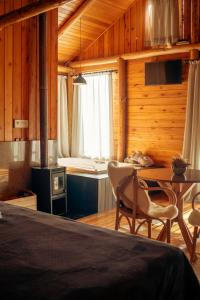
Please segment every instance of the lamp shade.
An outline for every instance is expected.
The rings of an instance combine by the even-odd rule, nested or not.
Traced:
[[[73,85],[86,85],[87,83],[85,79],[80,72],[79,74],[73,81]]]

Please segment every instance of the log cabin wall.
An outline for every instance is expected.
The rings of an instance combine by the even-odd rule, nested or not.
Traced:
[[[133,151],[140,150],[152,156],[153,159],[159,163],[166,165],[170,163],[171,157],[182,151],[182,147],[185,121],[185,114],[187,95],[187,87],[188,65],[183,62],[188,58],[188,53],[183,54],[159,57],[155,57],[150,59],[129,61],[127,71],[128,98],[127,107],[127,151],[126,155],[130,155]],[[168,60],[169,59],[182,59],[183,63],[182,84],[154,86],[145,86],[144,82],[145,76],[144,72],[145,62]],[[118,138],[119,112],[119,91],[118,87],[119,75],[116,71],[112,73],[113,93],[113,125],[114,129],[113,133],[114,143],[114,158],[117,159],[118,146],[119,142]],[[88,72],[97,71],[97,67],[92,67],[88,68],[83,68],[83,72]],[[106,68],[110,69],[112,68],[116,70],[117,66],[112,66],[107,65]],[[72,104],[69,110],[69,117],[72,111]],[[106,67],[99,67],[99,71],[104,70]],[[72,83],[69,83],[70,90]],[[72,99],[72,95],[67,99]]]
[[[104,57],[116,55],[138,51],[144,50],[144,18],[145,6],[146,0],[135,0],[132,6],[128,9],[124,15],[107,30],[91,45],[85,50],[81,56],[83,60],[88,59]]]
[[[39,79],[38,56],[38,17],[34,17],[23,22],[8,26],[4,30],[0,31],[0,141],[29,140],[39,139]],[[48,53],[49,75],[48,85],[49,87],[49,139],[56,139],[57,131],[57,22],[57,9],[48,13],[48,45],[49,49]],[[32,2],[32,0],[0,0],[0,15],[18,8]],[[29,120],[29,127],[26,129],[19,129],[13,128],[13,121],[17,119]]]
[[[146,60],[129,61],[127,75],[128,83],[128,97],[127,120],[127,154],[131,155],[131,151],[140,150],[149,155],[157,162],[163,165],[168,165],[171,161],[172,156],[179,154],[181,154],[183,141],[187,95],[187,87],[188,65],[183,64],[183,72],[182,77],[183,81],[181,84],[153,86],[145,86],[145,62],[175,59],[184,59],[188,57],[188,54],[184,54],[176,56],[178,55],[165,56],[158,58],[154,58]]]
[[[188,53],[167,56],[155,57],[151,59],[128,61],[127,68],[127,88],[128,92],[127,115],[127,144],[126,155],[130,155],[133,150],[140,150],[152,156],[154,160],[165,165],[169,164],[172,156],[182,151],[183,136],[184,132],[186,103],[187,97],[187,65],[183,65],[183,84],[156,86],[144,86],[144,66],[145,62],[159,60],[182,59],[188,58]],[[144,16],[145,0],[136,0],[123,16],[98,38],[82,55],[82,59],[92,59],[145,50],[144,43]],[[191,1],[183,0],[187,8],[184,23],[179,25],[184,29],[182,35],[193,42],[196,43],[200,41],[199,32],[199,11],[200,5],[199,1],[193,1],[193,5],[198,2],[198,8],[195,16],[193,12],[193,18],[197,21],[191,27],[189,23],[190,19],[189,12]],[[117,106],[114,111],[114,131],[117,132],[118,108]],[[115,103],[116,103],[118,89],[114,87]],[[116,154],[118,141],[115,137],[114,144]],[[196,38],[192,38],[192,32],[195,37]]]
[[[145,10],[146,0],[135,0],[131,6],[127,10],[115,23],[106,30],[103,33],[100,37],[91,44],[83,52],[82,50],[81,59],[83,60],[106,57],[127,53],[131,53],[147,49],[144,45],[145,16]],[[180,20],[179,19],[180,35],[180,39],[185,39],[192,43],[200,43],[200,0],[179,0]]]

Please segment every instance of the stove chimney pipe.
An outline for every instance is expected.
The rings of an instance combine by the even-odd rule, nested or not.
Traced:
[[[49,167],[48,166],[48,78],[47,55],[47,13],[43,13],[39,15],[39,83],[40,95],[39,93],[40,101],[40,154],[41,168]]]

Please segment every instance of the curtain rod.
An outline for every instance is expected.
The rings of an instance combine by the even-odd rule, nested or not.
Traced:
[[[58,73],[58,76],[61,76],[65,78],[66,80],[68,76],[64,74],[60,73]]]
[[[199,62],[200,60],[200,59],[190,60],[192,59],[185,59],[184,61],[183,59],[183,64],[189,64],[195,62]]]
[[[118,73],[118,70],[108,70],[104,71],[92,71],[94,72],[90,71],[86,72],[82,72],[82,73],[84,76],[91,75],[109,73]],[[72,77],[76,76],[73,74],[74,75],[69,75]]]
[[[85,72],[81,73],[85,75],[96,74],[101,74],[108,73],[117,72],[117,70],[108,70],[104,71],[100,71],[88,72],[83,73]]]

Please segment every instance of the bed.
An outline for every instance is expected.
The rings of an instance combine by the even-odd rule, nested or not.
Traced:
[[[3,203],[0,203],[0,210],[3,216],[0,220],[0,290],[1,299],[40,300],[63,300],[67,299],[74,300],[97,300],[112,299],[135,300],[150,299],[163,300],[167,299],[174,300],[190,299],[195,300],[200,299],[200,289],[198,281],[187,259],[181,250],[163,243],[104,229],[99,228],[63,218]]]

